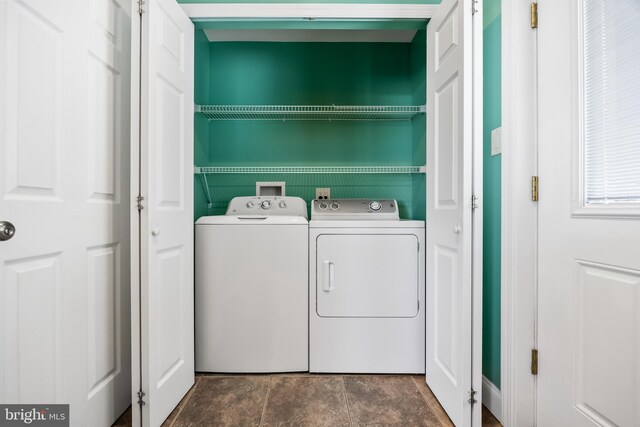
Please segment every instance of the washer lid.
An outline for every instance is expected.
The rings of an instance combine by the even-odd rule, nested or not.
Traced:
[[[198,219],[195,224],[198,225],[276,225],[302,225],[306,226],[308,223],[307,219],[301,216],[288,216],[280,215],[276,216],[260,215],[217,215],[215,216],[204,216]]]

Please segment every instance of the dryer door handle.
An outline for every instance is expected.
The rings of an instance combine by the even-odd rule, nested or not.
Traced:
[[[335,264],[330,261],[324,261],[324,271],[323,292],[329,292],[335,289]]]

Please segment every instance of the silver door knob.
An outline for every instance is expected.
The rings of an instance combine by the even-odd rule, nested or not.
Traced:
[[[453,232],[456,234],[460,233],[461,229],[461,226],[457,225],[456,224],[453,228]]]
[[[160,229],[156,227],[151,230],[151,234],[154,236],[156,236],[160,235]]]
[[[14,236],[15,232],[15,226],[11,223],[7,221],[0,221],[0,241],[4,241],[9,240]]]

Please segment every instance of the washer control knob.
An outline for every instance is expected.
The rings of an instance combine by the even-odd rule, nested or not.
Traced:
[[[382,208],[382,204],[380,202],[376,201],[372,201],[369,205],[369,208],[374,211],[378,211]]]
[[[254,205],[254,203],[250,201],[246,203],[246,207],[248,208],[252,208]]]
[[[340,206],[338,202],[332,202],[330,206],[330,207],[332,210],[336,210],[339,209]]]
[[[261,202],[261,208],[267,210],[271,207],[271,202],[267,200],[265,200]]]
[[[279,207],[283,209],[287,207],[287,206],[286,202],[282,201],[279,203]]]
[[[319,208],[323,210],[327,209],[328,206],[327,203],[323,202],[320,202],[318,206]]]

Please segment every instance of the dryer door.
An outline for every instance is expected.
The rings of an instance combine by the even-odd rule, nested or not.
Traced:
[[[317,240],[316,281],[317,314],[321,317],[414,317],[418,314],[419,282],[418,241],[416,236],[411,234],[397,235],[330,235],[319,235]]]

